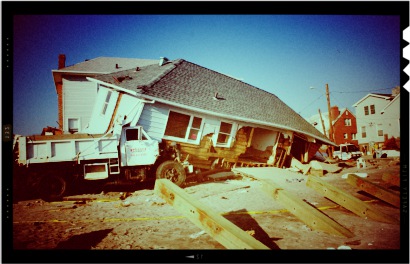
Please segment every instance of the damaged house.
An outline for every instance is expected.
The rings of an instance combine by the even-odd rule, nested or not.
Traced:
[[[182,157],[198,168],[211,169],[216,163],[228,167],[237,162],[248,164],[262,164],[279,167],[289,167],[292,157],[303,163],[308,163],[323,144],[334,145],[333,143],[278,98],[274,95],[241,81],[182,59],[170,61],[162,57],[158,63],[139,66],[129,69],[85,77],[89,87],[96,87],[95,98],[87,98],[92,104],[88,124],[82,123],[83,128],[81,133],[94,134],[108,134],[113,133],[114,124],[131,125],[141,125],[151,138],[168,145],[175,144],[179,147]],[[65,91],[66,96],[71,92]]]

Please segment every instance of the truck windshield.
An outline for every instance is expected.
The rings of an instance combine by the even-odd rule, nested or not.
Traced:
[[[358,148],[354,145],[349,145],[347,146],[348,148],[348,152],[354,152],[358,151]]]

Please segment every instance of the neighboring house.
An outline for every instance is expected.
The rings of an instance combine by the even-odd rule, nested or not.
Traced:
[[[333,106],[331,109],[332,122],[333,126],[334,138],[334,142],[338,145],[346,143],[350,143],[358,146],[357,133],[357,123],[355,115],[350,111],[346,108],[339,110],[337,106]]]
[[[97,92],[97,85],[87,80],[86,77],[90,77],[102,74],[111,73],[158,63],[158,60],[135,59],[125,58],[100,57],[70,66],[65,66],[66,58],[64,54],[60,54],[58,60],[58,70],[53,70],[52,72],[58,98],[58,119],[59,129],[66,133],[82,132],[86,128],[89,123]]]
[[[119,136],[119,131],[114,131],[115,124],[130,125],[142,125],[151,138],[170,146],[174,141],[179,145],[182,155],[197,167],[209,168],[211,162],[222,160],[226,162],[235,162],[241,159],[251,159],[281,167],[293,157],[303,162],[309,162],[322,144],[335,145],[324,136],[293,110],[274,95],[243,82],[225,75],[181,59],[170,61],[163,58],[157,64],[86,78],[96,85],[98,89],[92,114],[88,128],[83,131],[90,134],[105,133],[112,133]]]
[[[357,136],[356,116],[349,110],[347,108],[343,108],[339,110],[338,106],[331,106],[331,114],[333,130],[333,134],[334,142],[338,145],[345,143],[350,143],[358,145]],[[329,135],[329,115],[328,111],[323,113],[319,114],[314,115],[306,120],[311,124],[318,130],[322,133],[327,136]],[[323,127],[326,129],[324,133]]]
[[[392,94],[388,94],[370,93],[361,99],[353,105],[356,109],[356,113],[358,133],[357,140],[362,151],[370,155],[373,148],[381,148],[387,138],[396,137],[400,137],[400,98],[399,89],[395,88]]]

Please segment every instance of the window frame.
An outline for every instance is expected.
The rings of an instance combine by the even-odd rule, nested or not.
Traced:
[[[100,115],[105,116],[107,109],[112,97],[112,90],[108,90],[106,95],[105,96],[105,101],[104,99],[102,110],[101,109]]]
[[[67,117],[67,131],[72,134],[75,133],[77,133],[81,131],[81,118],[79,117]],[[71,129],[70,126],[70,120],[77,120],[77,131],[74,131],[74,129]]]
[[[220,120],[220,123],[218,127],[217,131],[215,131],[214,139],[216,148],[217,147],[222,147],[229,148],[231,147],[235,132],[238,126],[239,125],[235,122],[226,120]],[[220,131],[222,123],[231,124],[231,129],[229,135],[228,134],[228,133]],[[223,143],[218,143],[218,139],[220,134],[228,135],[228,139],[227,142]]]
[[[377,136],[379,137],[383,137],[384,135],[383,124],[377,124]],[[381,136],[380,134],[381,131]]]
[[[365,116],[369,115],[369,106],[364,106],[364,114]]]
[[[352,126],[352,123],[351,118],[346,118],[344,119],[345,123],[345,126]]]
[[[164,129],[163,138],[169,140],[173,140],[175,141],[188,143],[199,144],[201,138],[202,132],[204,125],[204,118],[201,116],[184,112],[183,111],[173,110],[169,109],[167,121]],[[177,113],[183,115],[189,116],[190,117],[187,128],[186,129],[184,138],[167,135],[165,133],[169,121],[170,121],[169,117],[171,112]],[[201,120],[200,127],[198,128],[192,127],[193,122],[195,117],[196,118],[200,118]],[[192,129],[197,130],[197,135],[196,139],[190,139],[189,137]]]
[[[371,105],[370,105],[369,109],[370,107],[370,114],[372,115],[376,113],[375,109],[375,105],[373,104]]]
[[[366,138],[367,137],[366,126],[362,126],[361,129],[361,136],[362,138]]]

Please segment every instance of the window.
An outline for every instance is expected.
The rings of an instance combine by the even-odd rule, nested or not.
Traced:
[[[383,125],[382,124],[378,124],[377,126],[378,130],[377,129],[378,136],[383,136]]]
[[[345,126],[351,126],[351,119],[347,118],[345,120]]]
[[[75,133],[79,131],[79,119],[77,118],[68,118],[68,129],[70,133]]]
[[[164,135],[167,136],[181,139],[186,140],[191,140],[195,141],[199,140],[199,134],[201,127],[202,122],[202,118],[184,114],[172,111],[170,111]]]
[[[356,135],[357,137],[356,133],[352,133],[351,135],[351,139],[354,140],[356,140]]]
[[[370,110],[371,114],[375,114],[375,105],[370,105]]]
[[[127,141],[131,141],[138,140],[139,129],[127,129],[126,132],[126,139]]]
[[[202,119],[198,117],[193,117],[193,119],[189,135],[188,139],[192,140],[196,140],[198,137],[198,136],[200,129],[202,121]]]
[[[112,92],[113,91],[108,91],[106,97],[103,107],[102,112],[102,113],[100,114],[105,115],[110,99]]]
[[[346,133],[343,134],[344,138],[344,139],[348,139],[348,134]]]
[[[366,127],[364,126],[361,127],[362,138],[366,138]]]
[[[364,106],[364,113],[365,115],[369,115],[369,107],[368,106]]]
[[[220,130],[219,131],[217,140],[217,144],[226,144],[230,141],[229,140],[231,134],[232,128],[232,124],[224,122],[221,122]]]

